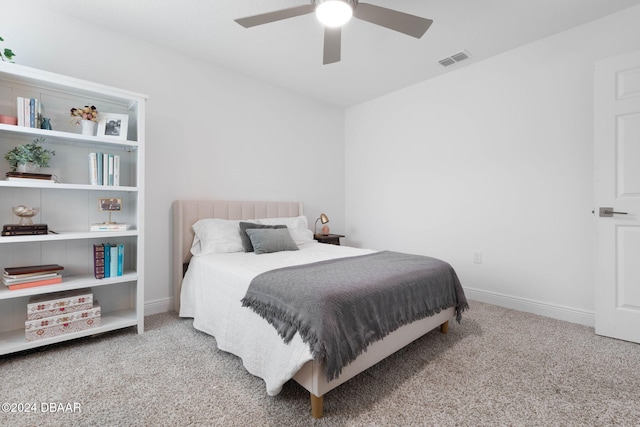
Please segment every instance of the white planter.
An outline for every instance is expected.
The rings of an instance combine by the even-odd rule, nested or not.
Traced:
[[[80,120],[82,132],[83,135],[88,135],[95,136],[96,134],[97,126],[97,122],[89,120]]]
[[[17,172],[26,173],[37,173],[39,170],[39,166],[38,166],[33,163],[29,163],[25,164],[18,164],[16,170]]]

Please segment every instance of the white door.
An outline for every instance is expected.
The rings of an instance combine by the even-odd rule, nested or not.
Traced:
[[[640,51],[597,62],[595,67],[594,140],[595,201],[596,243],[595,288],[595,330],[597,334],[640,343]]]

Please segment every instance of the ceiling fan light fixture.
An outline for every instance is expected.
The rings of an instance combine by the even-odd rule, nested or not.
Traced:
[[[354,5],[355,1],[334,0],[318,0],[315,11],[317,19],[324,25],[328,27],[340,27],[350,20],[353,14]]]

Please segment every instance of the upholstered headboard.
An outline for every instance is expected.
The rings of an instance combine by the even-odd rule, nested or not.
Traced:
[[[213,218],[247,220],[261,218],[292,217],[303,215],[303,202],[279,202],[245,201],[203,200],[178,200],[173,202],[173,265],[174,309],[179,312],[180,300],[180,292],[183,275],[183,265],[189,262],[191,255],[190,250],[194,236],[192,225],[201,218]]]

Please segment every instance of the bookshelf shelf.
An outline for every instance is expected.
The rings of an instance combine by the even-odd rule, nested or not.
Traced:
[[[124,186],[108,186],[100,185],[78,184],[60,183],[50,182],[45,180],[41,183],[32,181],[25,182],[17,180],[5,180],[0,182],[0,187],[23,188],[41,188],[61,190],[87,190],[109,192],[134,192],[138,191],[138,187]]]
[[[24,328],[11,330],[0,333],[0,355],[17,352],[52,344],[72,339],[79,338],[137,325],[140,314],[132,309],[127,310],[120,310],[112,312],[102,312],[101,317],[101,326],[80,331],[40,340],[28,342],[26,341]]]
[[[125,141],[107,137],[90,136],[67,132],[51,130],[47,130],[4,124],[0,124],[0,134],[6,137],[11,137],[18,140],[27,142],[38,137],[44,137],[49,143],[71,145],[77,145],[87,147],[107,147],[118,148],[128,150],[136,150],[138,146],[137,141]]]
[[[68,232],[61,232],[57,234],[36,235],[20,236],[4,236],[0,237],[0,244],[5,243],[41,242],[54,241],[79,240],[95,239],[102,240],[117,237],[121,237],[138,236],[138,230],[128,230],[126,231],[100,231],[92,232],[88,231]]]
[[[33,223],[45,224],[57,234],[10,236],[0,236],[0,268],[45,264],[59,264],[65,267],[61,283],[11,291],[0,283],[0,355],[135,325],[140,335],[144,329],[144,214],[145,116],[146,96],[136,93],[20,65],[0,62],[0,114],[15,116],[17,111],[17,98],[37,98],[54,130],[0,124],[0,223],[16,224],[17,220],[12,211],[12,206],[23,205],[41,208]],[[28,343],[25,337],[26,306],[30,297],[42,294],[90,287],[101,308],[101,326]],[[55,176],[58,182],[33,180],[3,179],[10,169],[3,157],[11,148],[44,137],[43,146],[57,153],[43,172]],[[99,112],[128,116],[127,139],[105,136],[81,135],[79,127],[72,126],[69,108],[95,104]],[[93,244],[125,244],[124,275],[95,280],[93,273]],[[90,185],[89,154],[97,152],[120,156],[120,186]],[[122,198],[121,211],[113,213],[113,221],[132,224],[130,231],[89,232],[90,225],[108,220],[105,213],[98,210],[98,198]]]
[[[64,276],[62,283],[18,290],[10,290],[5,287],[0,287],[0,300],[30,296],[46,293],[71,290],[91,287],[106,286],[121,283],[137,281],[138,277],[137,273],[132,271],[127,271],[121,276],[112,277],[101,279],[96,279],[91,275]]]

